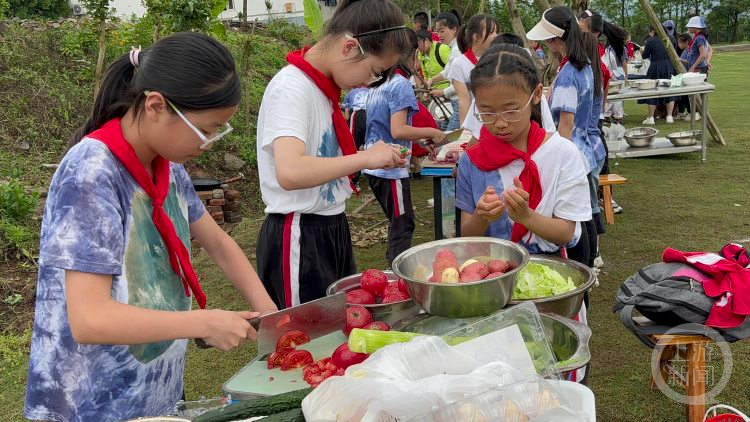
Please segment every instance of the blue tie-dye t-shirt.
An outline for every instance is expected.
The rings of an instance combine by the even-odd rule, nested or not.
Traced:
[[[563,66],[554,82],[554,86],[550,94],[549,102],[554,122],[559,127],[561,111],[574,114],[574,126],[572,132],[572,140],[584,156],[584,163],[588,172],[597,167],[597,163],[604,159],[605,150],[600,138],[589,135],[592,113],[596,112],[598,116],[599,111],[594,111],[594,86],[593,73],[590,65],[586,65],[580,70],[576,69],[569,61]]]
[[[172,311],[185,311],[191,309],[191,298],[186,296],[182,283],[169,264],[165,246],[151,219],[151,200],[104,144],[94,139],[85,139],[70,150],[62,161],[52,180],[42,223],[36,305],[24,414],[28,419],[58,421],[117,421],[138,417],[170,414],[182,394],[186,339],[139,345],[98,345],[77,343],[72,335],[67,313],[64,276],[66,270],[112,275],[111,297],[118,302],[149,309]],[[189,224],[199,219],[206,212],[185,170],[181,165],[171,163],[170,192],[164,202],[164,210],[170,217],[181,240],[190,249]]]

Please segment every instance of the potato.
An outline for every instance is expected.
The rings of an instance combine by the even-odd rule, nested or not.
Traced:
[[[458,283],[460,280],[459,272],[454,268],[446,268],[442,273],[440,282],[445,283]]]
[[[465,267],[460,274],[460,282],[469,282],[478,281],[483,279],[490,273],[486,265],[476,262]]]
[[[485,277],[483,278],[485,279],[489,279],[497,277],[504,275],[504,273],[500,272],[493,272],[495,273],[491,273]]]
[[[438,278],[441,277],[445,270],[451,268],[455,269],[458,272],[459,267],[458,262],[455,256],[452,251],[448,250],[442,250],[437,253],[435,260],[433,264],[433,277],[434,281],[440,282],[442,280]]]
[[[478,261],[474,259],[468,259],[463,263],[459,269],[459,271],[463,271],[466,267],[474,263],[477,263]]]
[[[488,268],[490,273],[503,273],[507,272],[510,268],[510,266],[507,262],[503,260],[496,259],[488,262]]]

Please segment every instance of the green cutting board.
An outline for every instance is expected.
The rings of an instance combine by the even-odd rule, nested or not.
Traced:
[[[267,370],[267,363],[264,356],[263,360],[257,359],[251,362],[227,381],[222,387],[224,394],[230,394],[234,400],[248,399],[260,396],[275,395],[310,387],[303,379],[302,368],[286,371],[282,371],[278,368]],[[320,337],[297,348],[310,351],[315,361],[330,356],[339,345],[347,341],[347,337],[340,331]]]

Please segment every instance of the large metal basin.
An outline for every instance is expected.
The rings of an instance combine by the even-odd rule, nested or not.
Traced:
[[[590,361],[591,355],[589,347],[589,343],[591,336],[591,330],[588,326],[556,314],[545,312],[540,312],[541,319],[545,334],[557,361],[557,369],[564,375],[569,372],[574,371],[584,366]],[[440,336],[470,324],[483,318],[469,318],[459,319],[439,317],[425,314],[420,315],[401,321],[393,325],[392,329],[407,332],[413,332]],[[521,333],[525,336],[528,332],[522,329]],[[525,338],[526,341],[533,341],[533,338]]]
[[[532,255],[529,260],[532,263],[545,265],[557,271],[565,278],[570,277],[576,286],[576,289],[559,295],[543,298],[536,298],[520,300],[510,300],[509,304],[517,304],[530,301],[536,305],[538,310],[551,312],[569,318],[573,318],[579,313],[584,299],[584,295],[595,283],[596,277],[591,269],[586,266],[575,261],[553,256],[539,255]]]
[[[488,315],[504,307],[510,299],[515,283],[515,274],[529,261],[529,255],[525,248],[513,242],[487,237],[464,237],[434,241],[412,247],[395,258],[392,265],[394,273],[405,280],[413,300],[429,314],[453,318],[464,318]],[[431,275],[433,262],[439,250],[449,249],[455,254],[460,264],[469,259],[484,261],[491,259],[502,259],[508,261],[513,269],[499,277],[474,282],[449,284],[435,283],[426,281]]]
[[[391,324],[402,319],[415,315],[419,312],[419,306],[411,299],[387,304],[382,304],[364,305],[360,304],[357,306],[363,306],[371,312],[375,321],[382,321]],[[328,297],[342,291],[346,292],[355,289],[360,288],[361,272],[341,279],[335,282],[328,287],[326,293]],[[399,278],[393,271],[384,271],[389,281],[395,281]]]

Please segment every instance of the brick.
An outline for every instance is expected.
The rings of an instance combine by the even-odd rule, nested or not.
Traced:
[[[224,220],[224,216],[223,212],[218,212],[216,213],[212,213],[210,214],[213,219],[218,222],[223,222]]]
[[[211,199],[208,204],[212,206],[221,206],[225,205],[225,200],[223,199]]]
[[[224,218],[227,223],[241,223],[243,219],[244,218],[240,215],[237,216],[229,217]]]
[[[236,212],[240,211],[240,207],[239,203],[235,202],[231,203],[229,203],[223,206],[223,210],[226,212]]]
[[[212,214],[218,212],[223,212],[223,210],[221,206],[212,206],[208,205],[210,206],[206,206],[206,211]]]
[[[223,199],[225,195],[224,196],[224,191],[221,189],[214,189],[213,192],[213,198],[216,199]]]
[[[224,214],[225,218],[234,217],[242,217],[241,213],[237,212],[227,211],[225,209]]]
[[[199,198],[204,201],[208,200],[213,199],[213,191],[200,191],[198,192],[197,193]]]
[[[228,200],[236,200],[238,197],[239,199],[239,192],[235,190],[226,190],[228,191],[224,192],[224,198]]]

